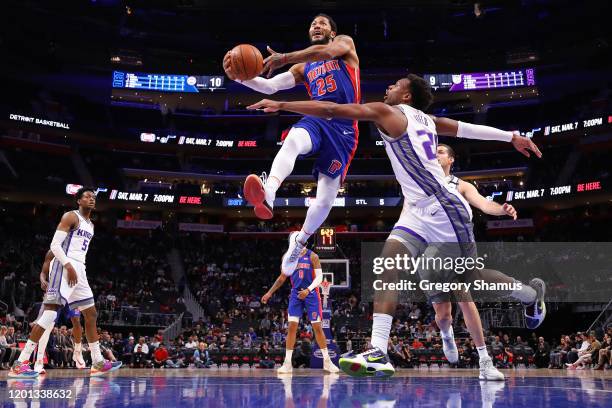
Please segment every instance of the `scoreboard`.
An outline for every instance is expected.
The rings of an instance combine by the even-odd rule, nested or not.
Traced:
[[[492,72],[476,73],[442,74],[425,74],[424,77],[430,84],[433,90],[449,90],[449,92],[459,92],[477,90],[491,90],[505,88],[536,86],[535,71],[532,67],[528,69],[504,70]]]
[[[212,91],[224,89],[225,76],[197,76],[181,75],[161,74],[113,71],[112,87],[120,89],[128,89],[165,92],[190,93],[198,93],[204,91]]]
[[[336,233],[335,228],[327,227],[319,229],[316,235],[315,250],[321,252],[330,252],[336,250]]]

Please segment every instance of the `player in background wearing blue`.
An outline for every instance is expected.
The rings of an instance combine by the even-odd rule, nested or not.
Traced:
[[[286,341],[286,353],[283,365],[276,371],[280,374],[288,374],[292,372],[292,357],[299,321],[305,310],[312,325],[316,340],[323,357],[323,370],[332,373],[336,373],[340,371],[332,362],[328,351],[326,338],[321,325],[322,317],[322,304],[318,288],[323,279],[321,265],[318,255],[304,247],[299,255],[296,269],[290,274],[282,271],[272,286],[262,298],[262,303],[266,304],[274,293],[282,286],[289,276],[292,286],[289,299],[288,314],[288,331]]]
[[[72,333],[74,340],[74,350],[72,358],[77,368],[81,369],[86,368],[82,353],[82,328],[80,320],[81,313],[78,309],[72,310],[66,306],[61,311],[72,321]],[[53,327],[49,327],[43,334],[39,341],[37,348],[36,360],[34,370],[40,374],[46,374],[44,367],[44,356],[49,337]],[[49,276],[50,266],[54,258],[53,253],[49,250],[45,256],[40,275],[40,281],[42,290],[46,292],[49,285]],[[40,317],[44,310],[44,305],[42,305],[38,316]]]
[[[255,214],[261,219],[272,219],[274,200],[278,189],[287,176],[291,174],[298,156],[318,155],[312,172],[317,181],[316,202],[309,207],[302,229],[289,235],[289,247],[282,260],[282,270],[289,276],[296,267],[297,259],[309,238],[327,218],[357,148],[358,138],[357,121],[344,118],[325,119],[312,116],[305,116],[291,128],[272,164],[270,172],[265,180],[255,175],[249,175],[245,181],[243,192],[246,200],[255,207]],[[337,35],[337,27],[332,18],[324,14],[318,14],[310,24],[309,36],[312,45],[304,50],[281,54],[267,47],[271,55],[264,60],[263,74],[267,74],[268,78],[258,77],[244,81],[237,80],[232,72],[230,53],[224,57],[223,66],[228,77],[256,91],[269,95],[304,83],[312,100],[335,102],[340,104],[361,103],[359,61],[353,40],[348,35]],[[274,71],[287,64],[293,64],[288,71],[269,78]]]

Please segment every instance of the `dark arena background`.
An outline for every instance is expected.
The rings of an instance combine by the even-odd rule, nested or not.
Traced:
[[[612,263],[612,234],[612,81],[610,11],[607,1],[493,0],[238,2],[195,0],[118,0],[16,1],[3,1],[0,36],[2,95],[0,101],[0,396],[4,407],[158,407],[612,407]],[[451,173],[473,186],[490,202],[513,205],[519,217],[487,215],[474,208],[473,227],[478,246],[533,249],[503,256],[513,266],[505,272],[527,282],[538,275],[547,283],[546,318],[535,330],[528,329],[521,300],[477,301],[488,353],[505,381],[479,381],[480,358],[457,303],[452,306],[452,325],[460,360],[449,364],[432,304],[423,294],[403,293],[394,313],[386,356],[395,369],[394,375],[357,377],[322,370],[323,358],[308,312],[299,320],[289,373],[276,373],[285,360],[289,295],[297,272],[265,302],[261,300],[278,278],[291,231],[300,231],[317,194],[317,181],[311,174],[317,155],[299,158],[277,192],[272,220],[259,220],[242,192],[247,175],[268,172],[290,129],[303,115],[282,110],[273,114],[245,108],[264,98],[280,101],[309,100],[302,83],[269,96],[230,80],[223,68],[223,56],[237,44],[252,44],[267,58],[267,46],[282,54],[309,48],[311,23],[320,12],[333,17],[340,33],[351,37],[360,62],[355,103],[382,102],[388,87],[411,72],[425,78],[435,97],[426,114],[518,132],[538,145],[543,158],[523,156],[508,143],[439,136],[456,154]],[[359,142],[345,180],[325,221],[306,243],[320,258],[323,280],[319,303],[329,356],[336,365],[341,354],[356,355],[371,348],[374,305],[364,286],[364,244],[384,243],[401,214],[405,200],[375,123],[361,120],[358,125]],[[44,318],[40,271],[63,213],[78,209],[75,194],[84,185],[95,192],[95,237],[80,250],[87,252],[87,278],[77,284],[91,287],[96,314],[82,310],[82,355],[87,369],[77,369],[73,321],[60,309],[45,350],[27,351]],[[95,375],[90,328],[99,335],[99,350],[113,373]],[[68,275],[55,258],[50,275],[65,284]],[[540,248],[555,247],[559,270]],[[21,353],[32,353],[31,359],[19,364]],[[71,213],[80,228],[89,223]],[[293,61],[272,73],[285,73]],[[597,271],[588,261],[601,260]]]

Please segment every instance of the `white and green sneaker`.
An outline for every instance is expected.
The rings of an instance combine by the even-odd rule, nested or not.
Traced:
[[[392,376],[396,371],[389,361],[387,355],[378,348],[374,348],[362,353],[356,355],[351,352],[343,355],[339,360],[339,364],[342,371],[351,376],[356,377],[374,376],[379,377],[387,377]]]

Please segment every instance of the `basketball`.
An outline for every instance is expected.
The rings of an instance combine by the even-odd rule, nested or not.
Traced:
[[[234,47],[230,52],[232,69],[235,74],[237,79],[242,80],[246,80],[251,79],[258,75],[263,70],[263,57],[259,50],[255,47],[249,44],[241,44]]]

